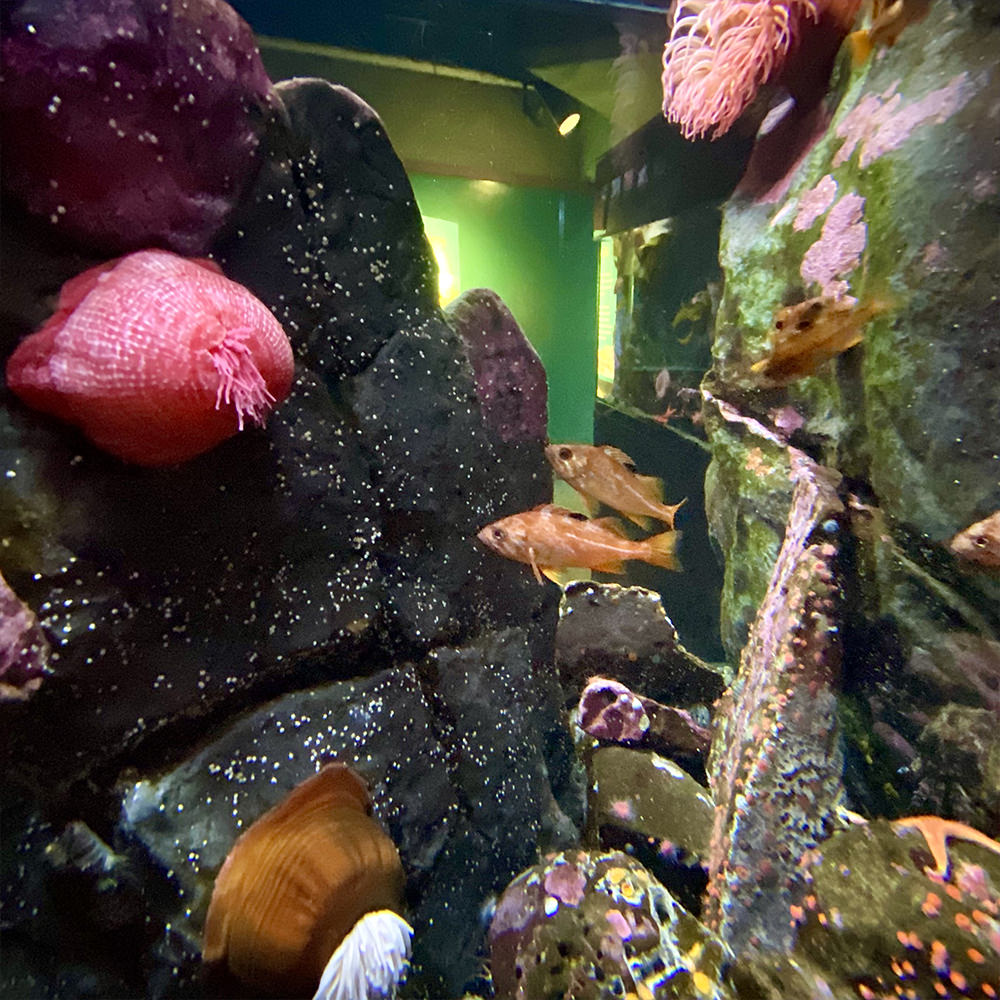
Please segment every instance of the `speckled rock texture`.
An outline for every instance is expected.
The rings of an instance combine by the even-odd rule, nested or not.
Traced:
[[[846,751],[845,782],[851,807],[873,816],[934,810],[986,830],[997,830],[993,748],[981,741],[983,712],[995,714],[999,673],[992,648],[1000,639],[1000,575],[950,552],[946,543],[956,533],[1000,508],[1000,459],[995,430],[1000,420],[1000,306],[994,292],[1000,281],[1000,172],[993,152],[996,143],[998,22],[996,4],[963,4],[939,0],[923,19],[908,24],[893,47],[880,46],[856,68],[842,51],[822,120],[807,153],[764,189],[749,178],[724,209],[720,257],[726,275],[703,411],[714,454],[706,485],[708,518],[726,563],[721,637],[732,658],[742,649],[760,607],[785,530],[794,488],[790,457],[795,448],[842,475],[843,514],[837,517],[844,556],[843,677],[838,697]],[[864,329],[863,342],[810,375],[781,388],[760,388],[749,368],[768,352],[767,336],[776,309],[820,294],[849,296],[885,307]]]
[[[496,294],[488,289],[472,289],[463,293],[447,307],[446,314],[460,335],[476,376],[477,392],[488,426],[502,442],[545,441],[547,431],[547,388],[544,369],[538,356],[510,311]]]
[[[297,363],[293,392],[262,429],[248,430],[188,464],[153,471],[129,467],[95,450],[71,429],[25,409],[4,392],[0,414],[2,572],[51,648],[42,682],[27,700],[2,703],[4,960],[0,989],[14,995],[199,996],[200,923],[212,877],[236,835],[330,753],[351,761],[373,785],[378,814],[399,845],[408,873],[407,897],[419,936],[410,988],[415,994],[458,995],[479,973],[484,932],[478,909],[544,846],[555,849],[576,839],[583,798],[570,773],[571,743],[558,715],[565,700],[552,671],[556,594],[476,544],[482,525],[543,500],[552,478],[539,447],[516,464],[503,462],[460,339],[436,306],[434,266],[407,178],[374,111],[355,95],[326,81],[296,80],[267,90],[266,113],[244,107],[245,125],[259,140],[257,173],[208,248],[229,276],[243,283],[276,313],[293,342]],[[5,190],[3,242],[32,267],[5,268],[0,339],[5,353],[45,317],[53,291],[104,253],[101,242],[68,244],[59,223],[29,212]],[[62,17],[53,7],[31,9],[44,36],[43,16]],[[121,899],[123,926],[107,921]]]
[[[87,250],[113,254],[158,245],[189,256],[203,253],[257,171],[262,127],[270,106],[270,84],[248,25],[221,0],[89,0],[85,6],[66,0],[46,4],[20,0],[2,7],[2,86],[0,90],[0,137],[4,150],[2,173],[5,192],[34,214],[50,221],[58,232]]]

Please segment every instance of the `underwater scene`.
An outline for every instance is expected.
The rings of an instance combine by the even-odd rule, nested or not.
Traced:
[[[321,1000],[1000,1000],[1000,0],[5,0],[0,7],[0,348],[0,998],[19,1000],[298,998]]]

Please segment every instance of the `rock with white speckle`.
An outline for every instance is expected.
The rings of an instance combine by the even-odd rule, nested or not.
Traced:
[[[270,112],[270,84],[247,24],[223,0],[91,0],[83,8],[73,2],[39,3],[23,0],[3,6],[3,83],[0,99],[4,191],[66,238],[92,251],[112,254],[158,245],[188,255],[203,253],[257,170],[262,123]]]

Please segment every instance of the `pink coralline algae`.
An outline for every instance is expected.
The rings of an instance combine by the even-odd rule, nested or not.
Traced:
[[[711,737],[710,731],[696,722],[689,712],[663,704],[634,693],[626,686],[611,678],[595,677],[590,680],[581,695],[578,710],[580,728],[594,738],[616,743],[636,743],[661,752],[702,755],[707,752]]]
[[[793,229],[798,232],[810,229],[819,217],[826,213],[834,202],[838,190],[837,183],[831,175],[827,174],[817,183],[815,187],[804,193],[799,200],[797,216],[793,222]]]
[[[663,55],[663,114],[671,121],[679,123],[685,138],[697,138],[714,129],[712,139],[728,131],[761,87],[781,66],[804,19],[818,20],[817,5],[811,0],[742,0],[676,0],[672,10],[672,30]]]
[[[640,740],[649,729],[649,718],[645,711],[642,700],[619,682],[605,678],[595,678],[588,683],[581,696],[579,707],[580,725],[589,734],[597,738],[626,742]]]
[[[39,688],[47,669],[50,647],[45,635],[34,614],[19,598],[0,574],[0,701],[24,701]]]
[[[57,311],[38,331],[22,340],[7,362],[7,386],[29,406],[79,427],[98,447],[126,461],[149,467],[183,462],[219,444],[251,422],[263,425],[270,410],[290,393],[294,365],[290,343],[270,311],[244,287],[226,278],[212,261],[189,260],[164,251],[144,251],[88,270],[62,286]]]
[[[858,266],[867,243],[867,227],[863,215],[865,199],[852,191],[841,197],[831,208],[823,226],[820,238],[806,251],[799,270],[804,282],[818,284],[822,295],[834,298],[840,298],[848,293],[848,283],[842,279]]]
[[[836,607],[838,589],[834,577],[836,515],[844,509],[836,491],[840,476],[789,448],[795,485],[786,535],[765,596],[743,652],[738,677],[716,708],[717,725],[709,767],[716,808],[710,856],[707,921],[738,953],[755,941],[765,948],[786,948],[792,936],[787,917],[789,906],[798,903],[803,888],[796,868],[802,855],[829,834],[832,817],[842,795],[842,756],[838,740],[836,688],[840,661]]]
[[[969,75],[964,72],[955,77],[945,86],[929,93],[920,99],[908,102],[897,92],[898,81],[881,95],[867,95],[849,112],[836,128],[836,135],[845,141],[832,160],[835,168],[851,159],[856,149],[860,149],[858,161],[860,168],[865,168],[880,157],[901,147],[918,127],[930,124],[941,124],[962,108],[972,95]]]
[[[271,87],[248,25],[222,0],[53,0],[43,3],[5,4],[0,111],[4,188],[34,214],[48,220],[60,232],[93,250],[113,254],[155,245],[190,254],[202,253],[258,169],[257,151],[271,103]]]
[[[574,865],[565,863],[553,865],[548,871],[544,881],[545,892],[567,905],[578,906],[583,897],[587,879]]]

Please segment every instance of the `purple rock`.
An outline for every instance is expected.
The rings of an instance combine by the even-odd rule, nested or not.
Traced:
[[[547,387],[545,371],[541,361],[509,310],[497,294],[487,289],[472,289],[464,293],[447,307],[446,313],[451,324],[461,337],[475,374],[477,394],[487,425],[504,443],[545,439],[547,424]]]
[[[0,701],[24,701],[39,687],[46,672],[49,653],[49,644],[33,613],[10,588],[0,574]]]
[[[595,677],[588,683],[581,696],[579,707],[580,726],[590,735],[598,739],[623,743],[640,743],[645,747],[669,754],[675,753],[704,755],[708,750],[711,739],[711,731],[697,722],[688,711],[668,706],[634,693],[624,685],[609,678]]]
[[[46,0],[23,0],[4,11],[0,108],[4,190],[74,241],[101,253],[119,253],[156,244],[186,254],[202,253],[258,168],[256,152],[270,102],[270,85],[248,25],[222,0]]]
[[[624,685],[607,678],[593,678],[582,693],[579,705],[580,725],[587,733],[595,738],[613,740],[618,742],[639,741],[649,729],[649,719],[644,707],[643,700]]]

